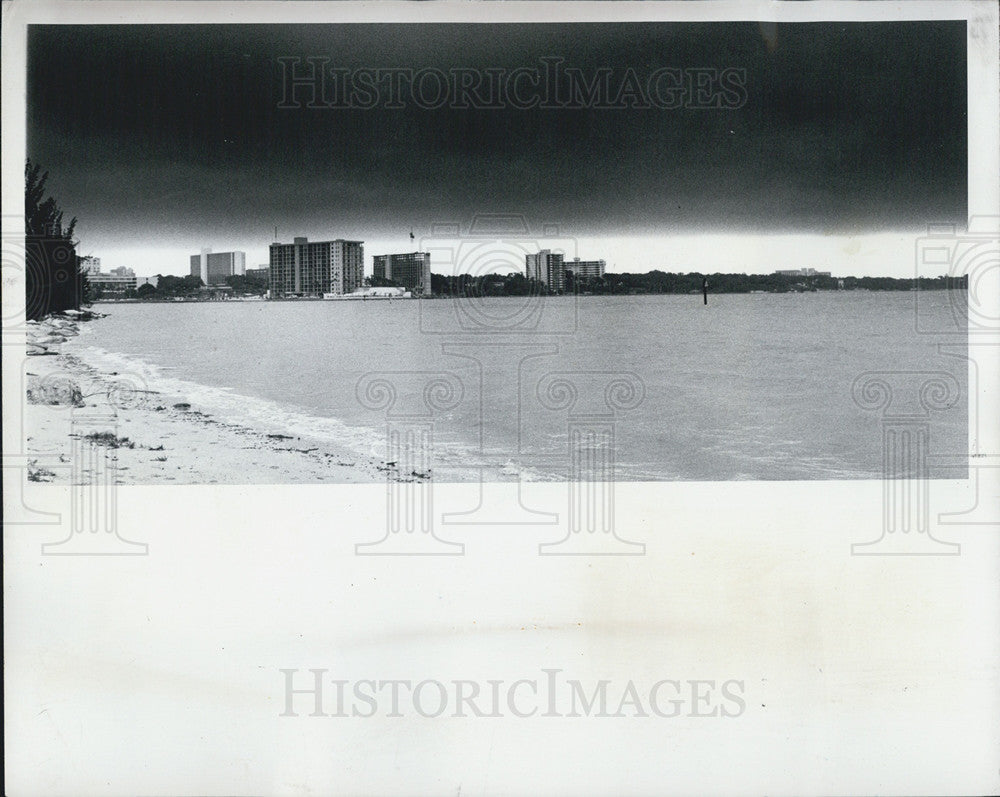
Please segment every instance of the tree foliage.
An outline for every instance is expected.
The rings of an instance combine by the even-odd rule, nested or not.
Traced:
[[[542,295],[550,292],[542,282],[527,278],[524,274],[515,272],[508,274],[491,274],[476,276],[469,274],[447,275],[431,274],[432,293],[438,296],[461,297],[510,296]]]
[[[808,292],[826,290],[858,290],[881,291],[910,290],[917,287],[924,290],[967,287],[965,277],[948,278],[944,277],[913,279],[909,278],[801,276],[776,274],[668,273],[658,269],[643,274],[627,273],[607,273],[600,278],[574,279],[571,271],[567,273],[565,293],[625,295],[644,294],[682,294],[702,292],[703,280],[707,278],[709,293],[792,292]],[[468,274],[449,276],[432,274],[433,294],[440,296],[520,296],[532,294],[552,294],[546,285],[519,273],[504,275],[487,275],[478,277]]]
[[[204,285],[200,277],[196,275],[186,275],[182,277],[171,275],[160,276],[156,290],[157,295],[164,297],[183,297],[190,296],[197,293]]]
[[[79,308],[88,291],[88,283],[80,267],[73,238],[77,220],[74,218],[64,226],[64,213],[54,198],[45,194],[49,172],[42,172],[40,165],[27,160],[25,168],[25,230],[26,314],[29,319],[38,320],[52,313]]]
[[[269,287],[267,279],[262,278],[255,276],[250,276],[245,275],[232,275],[226,278],[226,284],[233,289],[233,295],[257,295],[261,296],[265,295]]]

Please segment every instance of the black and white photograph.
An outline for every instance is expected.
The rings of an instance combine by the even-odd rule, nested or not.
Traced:
[[[7,794],[993,794],[1000,786],[1000,616],[996,588],[1000,550],[1000,204],[998,10],[995,2],[787,2],[756,6],[710,2],[17,2],[3,3],[3,416]]]
[[[918,264],[912,240],[932,220],[956,240],[968,218],[966,27],[964,20],[774,24],[752,22],[517,24],[440,24],[31,26],[28,33],[26,212],[33,238],[57,231],[79,261],[71,309],[105,316],[79,324],[45,318],[59,287],[43,269],[64,265],[40,248],[40,273],[28,272],[31,354],[46,354],[28,380],[30,444],[71,448],[72,404],[89,404],[63,385],[87,379],[91,393],[127,386],[132,404],[89,433],[113,450],[120,484],[270,484],[404,479],[566,481],[579,466],[612,479],[633,481],[867,479],[882,475],[881,418],[866,405],[882,383],[852,384],[896,369],[936,375],[926,429],[928,454],[957,454],[958,462],[928,459],[930,474],[962,475],[968,426],[965,352],[937,346],[965,337],[967,274],[936,258],[934,236]],[[386,450],[386,414],[424,415],[434,435],[414,452]],[[575,441],[569,428],[576,415],[607,415]],[[74,477],[47,467],[40,458],[33,477],[53,481]],[[424,402],[429,385],[442,400]]]

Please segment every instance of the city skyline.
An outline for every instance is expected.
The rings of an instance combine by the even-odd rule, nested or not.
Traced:
[[[750,253],[772,245],[770,268],[820,267],[835,272],[885,268],[912,272],[912,239],[930,223],[964,224],[967,213],[965,23],[931,22],[783,24],[767,31],[755,23],[507,25],[501,38],[488,25],[40,26],[28,31],[28,154],[51,173],[50,188],[68,212],[78,217],[81,250],[146,275],[169,272],[166,253],[205,246],[246,251],[250,263],[262,263],[276,225],[282,239],[340,237],[370,241],[369,252],[403,251],[410,228],[425,237],[437,221],[466,223],[479,212],[521,212],[535,230],[552,223],[587,246],[605,239],[613,250],[586,253],[607,260],[609,272],[674,267],[657,259],[689,259],[688,270],[710,270],[688,254],[687,236],[743,239]],[[289,75],[301,77],[309,58],[326,58],[330,66],[345,69],[541,69],[553,60],[590,78],[608,68],[615,83],[632,69],[643,80],[660,68],[738,70],[745,93],[732,108],[420,108],[308,108],[310,86],[287,95]],[[893,237],[903,239],[902,249],[887,247],[869,262],[843,250],[876,248]],[[799,239],[800,261],[781,260],[781,238]],[[726,271],[759,268],[736,251]],[[686,253],[670,258],[667,241]],[[824,248],[831,235],[849,239]]]
[[[652,270],[682,273],[770,273],[777,270],[810,267],[839,276],[875,276],[908,277],[915,275],[917,243],[928,234],[927,230],[844,237],[793,235],[775,236],[717,235],[692,234],[658,238],[634,237],[574,238],[575,255],[587,260],[605,260],[607,273],[645,273]],[[139,277],[171,274],[182,276],[189,271],[188,262],[193,250],[189,247],[153,250],[137,247],[124,249],[112,248],[93,253],[81,248],[81,255],[94,255],[110,267],[123,266],[134,268]],[[415,249],[401,236],[394,240],[365,240],[364,276],[373,276],[373,259],[377,254],[402,253]],[[248,269],[268,264],[268,244],[261,247],[244,247]],[[456,274],[450,264],[432,256],[431,269],[434,274]],[[944,267],[934,270],[925,265],[919,271],[920,276],[941,276]],[[524,270],[523,259],[519,269],[512,264],[497,273]],[[236,243],[218,244],[219,249],[239,249]],[[331,233],[315,238],[330,239],[338,236]]]

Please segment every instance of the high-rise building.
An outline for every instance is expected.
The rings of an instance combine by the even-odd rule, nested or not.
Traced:
[[[226,278],[236,275],[243,275],[245,271],[245,253],[241,251],[232,251],[234,252],[208,253],[208,275],[209,279],[207,285],[225,284]]]
[[[565,268],[566,272],[572,272],[575,280],[585,280],[603,277],[605,272],[606,262],[603,260],[587,261],[583,261],[578,258],[574,258],[574,260],[565,264]]]
[[[190,258],[190,276],[198,276],[206,286],[208,283],[207,257],[211,249],[205,248],[204,247],[199,255],[192,255]]]
[[[363,242],[340,239],[321,242],[310,242],[304,237],[296,237],[292,244],[274,243],[270,244],[269,286],[272,297],[293,296],[321,296],[325,294],[342,295],[361,288],[363,278]]]
[[[239,251],[213,253],[207,247],[198,255],[191,255],[190,260],[190,275],[199,277],[206,286],[225,284],[227,277],[245,274],[245,252]]]
[[[526,276],[530,279],[541,281],[553,291],[563,291],[565,286],[565,269],[563,261],[563,254],[550,252],[552,250],[545,249],[535,254],[529,254],[525,255],[526,263]]]
[[[390,280],[396,284],[406,288],[414,293],[429,294],[431,289],[430,254],[425,252],[413,252],[413,253],[379,255],[374,257],[373,264],[374,277]]]

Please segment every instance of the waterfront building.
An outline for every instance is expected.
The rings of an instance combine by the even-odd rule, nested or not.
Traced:
[[[79,258],[79,266],[81,271],[86,274],[92,274],[99,273],[101,268],[101,262],[100,258],[92,256],[84,256]]]
[[[413,253],[379,255],[374,257],[373,266],[374,277],[389,280],[417,294],[430,294],[431,287],[430,254],[425,252],[413,252]]]
[[[256,268],[250,268],[246,269],[245,274],[246,278],[262,280],[267,282],[269,278],[269,268],[267,264],[263,264]]]
[[[529,254],[525,255],[526,275],[529,279],[541,281],[552,290],[557,291],[565,290],[565,269],[563,261],[563,254],[544,249],[535,254]]]
[[[191,255],[190,260],[190,275],[199,277],[206,286],[225,284],[228,277],[245,274],[245,252],[237,251],[214,253],[206,247],[199,255]]]
[[[566,272],[572,272],[575,280],[588,280],[603,277],[605,273],[606,264],[605,260],[583,261],[578,258],[574,258],[574,260],[565,264],[565,268]]]
[[[324,295],[323,299],[340,300],[378,300],[409,299],[414,298],[412,292],[402,287],[396,286],[382,286],[380,287],[373,287],[361,288],[349,293],[343,294],[328,294]]]
[[[93,272],[87,274],[87,279],[91,287],[97,296],[101,298],[120,298],[125,296],[129,291],[137,289],[137,281],[134,270],[126,267],[118,267],[107,273]]]
[[[296,237],[292,243],[274,243],[270,244],[269,287],[272,298],[299,296],[341,295],[355,291],[362,286],[364,257],[363,242],[340,239],[311,243],[306,237]]]
[[[781,276],[802,277],[830,277],[832,272],[821,272],[817,271],[813,268],[800,268],[802,269],[780,270],[776,270],[774,273]]]

